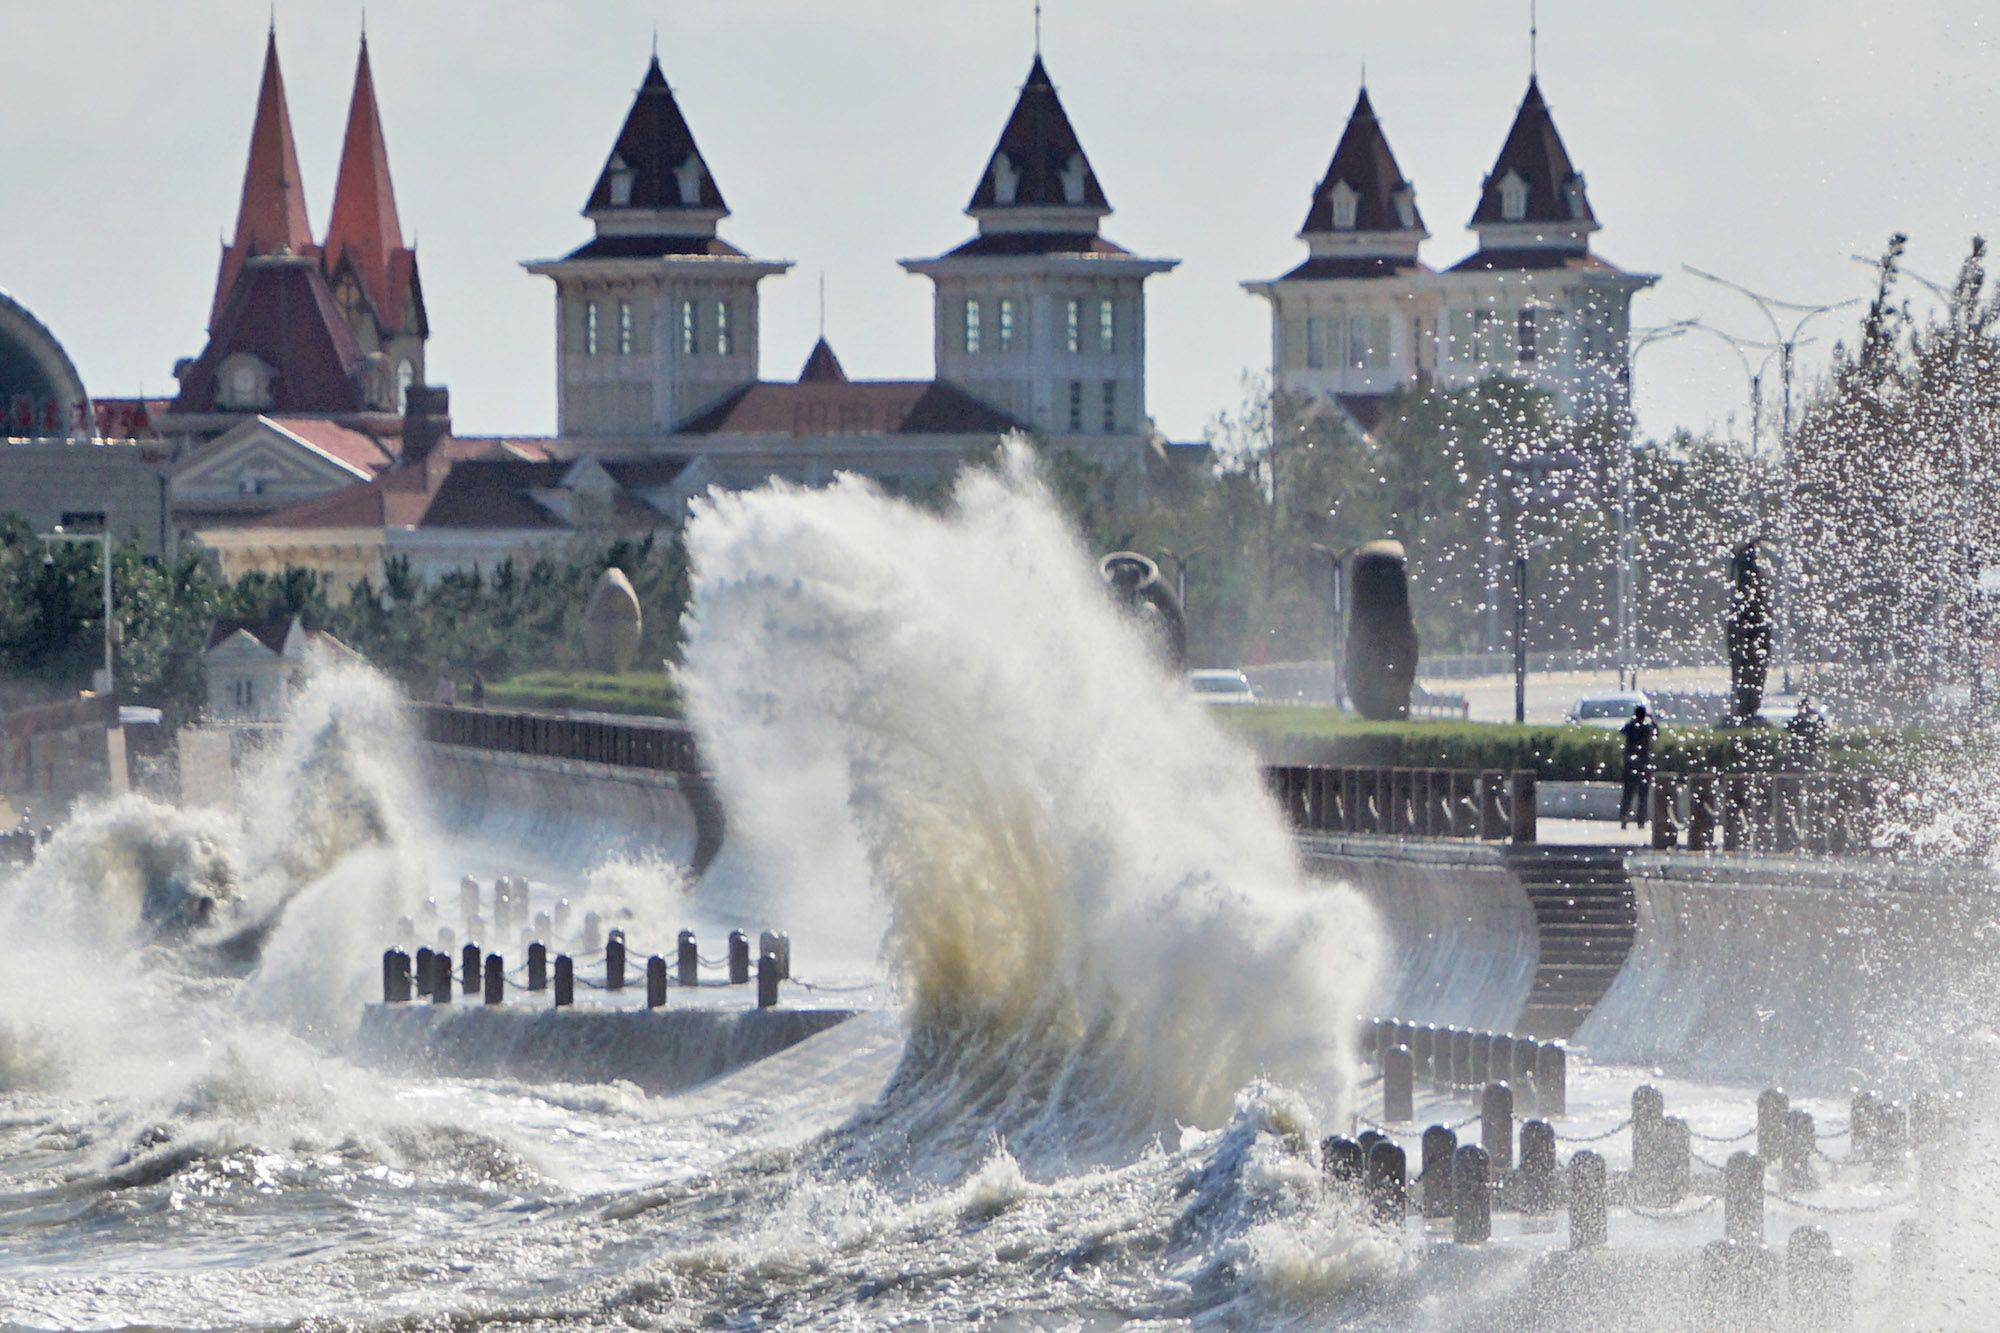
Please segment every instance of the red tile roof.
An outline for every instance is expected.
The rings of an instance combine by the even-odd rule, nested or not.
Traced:
[[[397,460],[400,441],[394,446],[362,431],[322,418],[273,416],[268,419],[284,430],[343,463],[372,475],[381,472]]]
[[[353,373],[362,358],[359,345],[337,307],[318,264],[310,259],[273,255],[246,260],[211,331],[210,341],[185,378],[172,410],[179,414],[200,414],[218,410],[217,377],[222,361],[239,352],[254,355],[275,371],[271,400],[263,409],[266,415],[326,415],[356,412],[364,407]]]
[[[323,250],[328,275],[335,276],[343,263],[351,266],[383,329],[394,332],[417,331],[404,323],[414,295],[418,309],[413,324],[423,324],[414,252],[404,247],[365,35],[361,43],[330,221]]]
[[[763,382],[746,387],[680,427],[677,433],[705,435],[749,434],[803,437],[823,435],[885,434],[992,435],[1023,428],[1020,423],[949,384],[936,381],[845,381]]]
[[[535,493],[557,489],[577,461],[565,459],[535,461],[509,457],[474,456],[452,460],[434,455],[429,465],[401,465],[365,482],[264,515],[246,526],[291,529],[461,528],[515,530],[560,530],[570,526],[535,499]],[[612,498],[610,520],[634,528],[658,526],[666,517],[629,493],[634,489],[669,483],[689,465],[686,457],[606,461],[599,463],[624,490]]]
[[[219,617],[213,621],[204,649],[211,650],[239,631],[247,632],[262,645],[274,653],[281,653],[292,623],[292,617],[288,615],[277,615],[257,620]]]
[[[1402,175],[1364,85],[1322,181],[1315,192],[1302,231],[1306,233],[1335,231],[1331,196],[1337,182],[1343,182],[1355,193],[1356,213],[1353,227],[1347,230],[1363,232],[1421,232],[1424,228],[1411,195],[1411,223],[1405,224],[1395,204],[1398,195],[1413,188]]]
[[[269,36],[234,237],[224,249],[211,314],[211,324],[220,317],[244,261],[255,255],[279,253],[309,254],[314,248],[273,29]]]

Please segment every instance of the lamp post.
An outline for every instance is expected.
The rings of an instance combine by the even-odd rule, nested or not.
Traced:
[[[116,692],[113,662],[115,631],[112,584],[111,537],[108,529],[92,533],[67,533],[60,524],[49,533],[39,535],[43,543],[96,543],[101,546],[102,582],[102,611],[104,635],[102,692],[108,697]]]
[[[1522,531],[1522,511],[1524,507],[1517,476],[1525,477],[1525,487],[1531,492],[1551,474],[1575,467],[1581,461],[1575,454],[1563,454],[1527,457],[1503,468],[1503,498],[1510,500],[1510,532],[1514,554],[1514,608],[1512,642],[1515,685],[1515,722],[1525,723],[1525,697],[1527,670],[1527,650],[1526,643],[1528,610],[1527,553],[1546,545],[1546,541],[1529,543]]]
[[[1790,693],[1793,651],[1788,585],[1791,581],[1791,491],[1794,369],[1795,353],[1807,324],[1825,314],[1862,303],[1859,297],[1817,306],[1780,300],[1750,289],[1731,280],[1688,265],[1682,266],[1687,273],[1735,292],[1754,303],[1770,325],[1779,350],[1782,388],[1780,445],[1782,453],[1778,501],[1779,558],[1776,573],[1776,644],[1774,654],[1783,665],[1783,688]],[[1788,335],[1779,321],[1778,310],[1800,315]]]

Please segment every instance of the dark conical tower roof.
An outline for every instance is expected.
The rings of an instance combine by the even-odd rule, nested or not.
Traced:
[[[826,339],[822,336],[813,347],[799,377],[799,383],[828,382],[845,382],[847,377],[841,364]]]
[[[1110,208],[1039,54],[976,189],[968,212],[1010,208],[1086,208],[1103,214]]]
[[[1527,92],[1495,164],[1483,183],[1480,201],[1472,219],[1473,227],[1537,224],[1593,229],[1598,225],[1589,205],[1582,174],[1575,170],[1535,77],[1531,77]],[[1518,178],[1526,188],[1524,216],[1508,217],[1504,208],[1502,184],[1511,175]]]
[[[680,209],[722,213],[727,208],[655,56],[650,64],[613,149],[584,209],[587,214],[626,208],[646,211]],[[621,176],[629,183],[625,188],[614,183]]]
[[[1315,193],[1302,230],[1306,233],[1335,231],[1334,195],[1342,183],[1354,195],[1355,211],[1352,227],[1341,229],[1359,232],[1424,232],[1425,228],[1415,205],[1414,188],[1401,173],[1364,85],[1361,90],[1326,172]]]

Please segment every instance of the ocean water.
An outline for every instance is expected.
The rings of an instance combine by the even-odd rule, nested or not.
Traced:
[[[1375,923],[1346,889],[1307,882],[1253,764],[1156,665],[1098,588],[1093,567],[1018,451],[934,510],[909,506],[854,482],[713,498],[694,515],[686,692],[731,813],[730,851],[699,885],[631,849],[551,866],[545,848],[464,839],[440,813],[390,687],[361,668],[322,673],[235,804],[180,811],[132,796],[82,809],[0,896],[0,1322],[38,1327],[508,1322],[638,1326],[1316,1326],[1363,1321],[1414,1259],[1325,1186],[1313,1146],[1357,1107],[1352,1023],[1381,961]],[[398,921],[455,901],[457,877],[538,853],[536,888],[652,932],[754,914],[791,932],[801,975],[857,985],[861,1016],[763,1064],[673,1098],[634,1087],[434,1078],[371,1069],[355,1038]]]

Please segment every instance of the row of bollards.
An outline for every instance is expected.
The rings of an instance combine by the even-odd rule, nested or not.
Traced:
[[[451,951],[419,947],[414,955],[395,947],[383,952],[383,999],[392,1004],[424,999],[434,1004],[450,1004],[455,986],[468,996],[479,995],[488,1006],[504,1003],[508,972],[501,953],[484,954],[477,944],[467,942],[459,952],[456,982]],[[783,932],[762,931],[754,974],[759,1009],[777,1005],[780,982],[790,979],[790,940]],[[605,936],[603,990],[621,992],[628,986],[629,954],[623,930],[613,929]],[[700,986],[700,959],[695,934],[683,929],[677,942],[677,981],[683,987]],[[728,936],[728,984],[749,984],[753,979],[747,934],[737,930]],[[665,958],[655,955],[644,960],[646,1007],[656,1009],[667,1004],[668,969]],[[550,988],[550,954],[546,945],[537,940],[527,947],[525,989],[536,993]],[[554,1003],[559,1009],[573,1005],[576,980],[574,961],[566,954],[553,957]]]
[[[1384,1120],[1397,1124],[1413,1120],[1415,1088],[1421,1082],[1442,1090],[1478,1088],[1501,1082],[1513,1089],[1523,1108],[1547,1117],[1567,1115],[1567,1048],[1561,1043],[1505,1034],[1408,1023],[1392,1019],[1373,1019],[1363,1026],[1363,1053],[1381,1067],[1384,1084]]]

